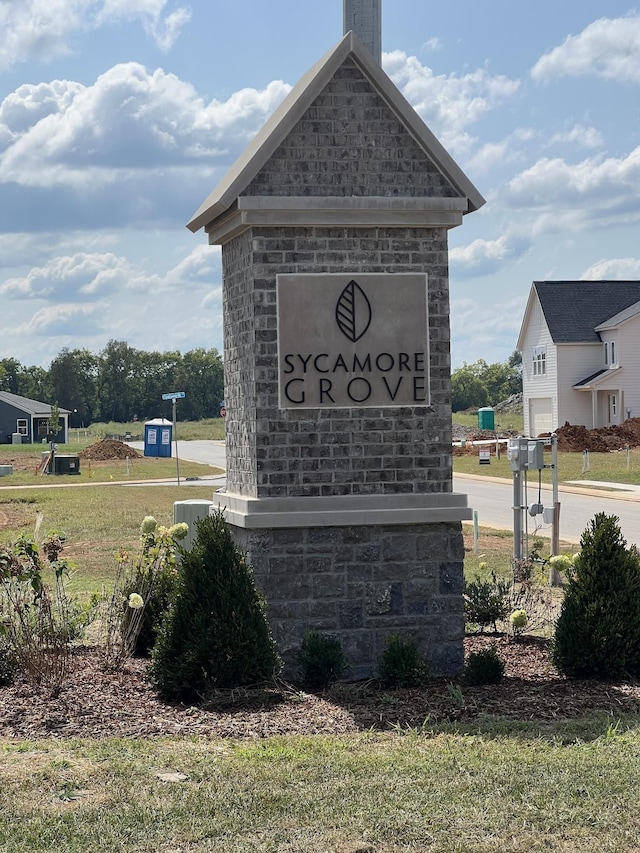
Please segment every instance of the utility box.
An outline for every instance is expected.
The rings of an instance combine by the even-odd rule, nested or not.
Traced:
[[[189,526],[189,530],[185,538],[181,542],[181,546],[186,550],[191,550],[195,541],[197,534],[196,526],[195,522],[209,517],[211,508],[214,504],[213,502],[205,499],[191,499],[187,500],[174,502],[174,510],[173,523],[187,523]]]
[[[534,440],[529,440],[527,447],[527,466],[528,470],[542,470],[544,467],[544,445],[542,441]]]
[[[21,433],[13,433],[12,436],[12,444],[22,444],[23,436]]]
[[[495,416],[494,409],[490,407],[484,407],[478,409],[478,428],[482,430],[495,430]]]
[[[80,475],[80,458],[78,455],[70,454],[54,454],[53,461],[53,470],[51,473],[59,475],[63,474]]]
[[[155,457],[172,457],[172,422],[162,418],[158,418],[149,421],[144,424],[144,456]]]

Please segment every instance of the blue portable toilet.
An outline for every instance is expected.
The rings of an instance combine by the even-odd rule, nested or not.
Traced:
[[[144,456],[157,457],[172,457],[172,422],[163,418],[157,418],[144,423]]]

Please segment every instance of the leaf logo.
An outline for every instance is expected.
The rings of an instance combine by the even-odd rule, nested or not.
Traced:
[[[355,280],[351,280],[343,290],[336,304],[336,320],[339,328],[348,339],[354,343],[362,337],[370,326],[372,316],[371,305],[365,293]]]

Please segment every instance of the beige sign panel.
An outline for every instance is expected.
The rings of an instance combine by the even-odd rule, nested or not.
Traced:
[[[427,285],[427,274],[285,274],[277,276],[279,405],[283,409],[410,406],[429,405],[429,375]]]

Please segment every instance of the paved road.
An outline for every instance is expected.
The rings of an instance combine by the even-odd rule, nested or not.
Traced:
[[[640,546],[640,496],[637,490],[620,491],[587,489],[572,487],[561,487],[559,492],[560,510],[560,539],[577,543],[588,523],[598,511],[618,516],[622,532],[628,543]],[[509,529],[513,529],[513,487],[509,481],[489,480],[483,477],[466,477],[455,475],[454,480],[454,491],[467,494],[469,505],[478,512],[478,521],[481,526]],[[552,506],[552,491],[543,488],[541,502],[546,506]],[[528,505],[538,501],[537,484],[528,489]],[[541,523],[541,517],[532,518],[528,516],[529,532],[533,532],[536,523]],[[551,524],[542,526],[540,533],[545,536],[551,536]]]
[[[560,520],[560,536],[563,540],[577,542],[588,523],[598,511],[618,516],[623,534],[629,543],[640,546],[640,490],[630,487],[618,486],[626,491],[595,490],[593,483],[587,483],[591,488],[561,487],[559,496],[561,505]],[[463,477],[457,474],[454,478],[454,491],[466,494],[470,506],[478,512],[479,525],[501,529],[513,529],[513,488],[511,482],[482,476]],[[179,458],[213,466],[226,470],[225,441],[178,441],[178,446]],[[528,516],[529,532],[533,533],[537,524],[541,524],[540,533],[546,536],[551,536],[551,524],[543,525],[540,515],[533,519]],[[537,483],[529,487],[527,504],[537,502]],[[541,502],[545,505],[552,506],[551,490],[543,488]],[[212,484],[216,489],[224,487],[224,477],[216,477]],[[144,446],[142,442],[130,442],[131,446],[142,452]],[[204,485],[201,479],[193,484]]]
[[[212,440],[184,441],[178,440],[178,451],[179,459],[210,465],[226,470],[226,463],[225,442]],[[142,453],[144,449],[144,442],[139,442],[131,441],[126,444]]]

